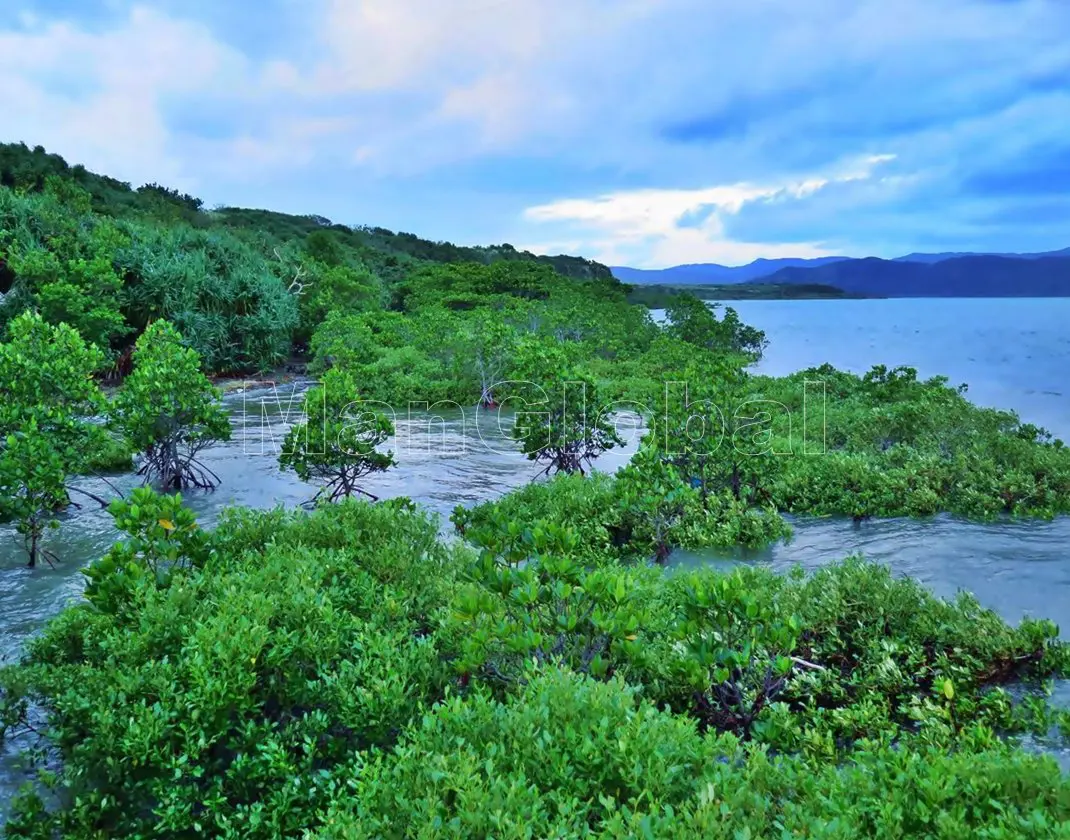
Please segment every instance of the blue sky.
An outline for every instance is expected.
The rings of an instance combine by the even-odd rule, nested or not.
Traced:
[[[374,224],[465,244],[509,243],[539,251],[577,253],[615,265],[657,267],[694,262],[744,263],[759,257],[846,255],[894,256],[920,250],[1040,251],[1070,246],[1070,3],[1065,0],[264,0],[4,0],[0,16],[0,139],[43,145],[77,162],[137,184],[154,180],[200,195],[209,205],[232,204],[323,215],[346,224]]]

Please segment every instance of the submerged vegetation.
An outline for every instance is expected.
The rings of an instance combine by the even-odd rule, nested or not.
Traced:
[[[185,836],[242,837],[597,836],[724,837],[823,832],[828,836],[1041,836],[1070,817],[1070,787],[1050,758],[1027,755],[998,737],[1053,723],[1033,705],[1015,705],[1001,686],[1012,679],[1065,673],[1068,652],[1048,622],[1027,622],[1013,630],[966,595],[951,603],[855,558],[814,574],[782,577],[757,568],[672,575],[604,553],[578,553],[576,533],[567,526],[511,524],[481,533],[478,550],[440,543],[435,522],[400,499],[376,504],[347,500],[309,512],[233,510],[209,533],[177,514],[174,500],[138,498],[139,516],[128,505],[114,511],[130,538],[89,569],[85,602],[62,613],[31,645],[24,663],[0,673],[1,709],[10,735],[26,725],[29,702],[47,709],[53,767],[39,781],[65,795],[56,809],[29,790],[19,799],[7,831],[12,837]]]
[[[664,571],[675,548],[761,546],[791,536],[786,515],[1044,517],[1070,512],[1070,450],[1011,413],[978,408],[945,380],[881,366],[860,377],[825,366],[778,379],[751,373],[768,340],[729,309],[675,294],[660,325],[605,268],[585,260],[429,243],[412,236],[260,211],[205,210],[198,200],[153,184],[134,190],[36,150],[0,147],[0,378],[11,386],[0,404],[0,515],[15,524],[33,565],[48,553],[46,531],[72,501],[72,478],[135,459],[147,485],[108,503],[123,540],[85,569],[85,597],[52,620],[18,663],[0,670],[0,736],[15,738],[38,767],[6,826],[7,837],[475,837],[1046,836],[1070,819],[1070,787],[1050,758],[1027,755],[1007,737],[1070,722],[1040,702],[1013,701],[1007,683],[1069,675],[1070,652],[1050,622],[1030,619],[1014,629],[965,593],[951,603],[858,557],[809,575],[750,568]],[[279,454],[279,466],[318,486],[313,511],[228,509],[214,530],[200,528],[179,494],[217,484],[199,453],[231,432],[209,375],[265,369],[299,359],[319,378]],[[395,466],[393,412],[498,411],[518,451],[546,474],[517,491],[452,514],[457,540],[409,499],[375,500],[375,475]],[[632,460],[612,476],[592,469],[601,453],[625,443],[624,419],[642,422],[642,439]]]

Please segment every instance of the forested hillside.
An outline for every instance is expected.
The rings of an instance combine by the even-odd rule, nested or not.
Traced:
[[[154,183],[137,187],[87,170],[39,147],[0,144],[0,219],[0,328],[31,304],[51,323],[69,322],[122,370],[135,339],[154,318],[170,318],[202,357],[209,372],[242,373],[272,368],[300,349],[328,310],[335,308],[396,309],[402,280],[440,264],[514,265],[520,275],[530,271],[553,282],[559,277],[625,291],[605,266],[578,257],[533,255],[506,244],[490,247],[463,247],[369,226],[348,227],[325,218],[237,208],[205,209],[201,200]],[[499,290],[508,289],[507,272],[497,274]]]

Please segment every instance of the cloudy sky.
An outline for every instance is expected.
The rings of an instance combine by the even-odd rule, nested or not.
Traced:
[[[892,256],[918,250],[1047,250],[1070,246],[1070,2],[1066,0],[254,0],[1,0],[0,5],[0,140],[23,140],[136,184],[157,180],[217,203],[321,214],[346,224],[374,224],[465,244],[510,243],[542,252],[578,253],[615,265],[656,267],[695,262],[745,263],[755,258],[833,254]]]

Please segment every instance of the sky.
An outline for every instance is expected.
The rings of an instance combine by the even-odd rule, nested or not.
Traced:
[[[25,141],[136,185],[155,181],[199,196],[207,203],[319,214],[342,224],[370,224],[461,244],[510,244],[537,252],[578,254],[612,265],[652,268],[707,261],[736,266],[760,257],[897,256],[915,251],[1045,251],[1070,246],[1070,2],[1063,0],[260,0],[3,0],[0,4],[0,141]]]

